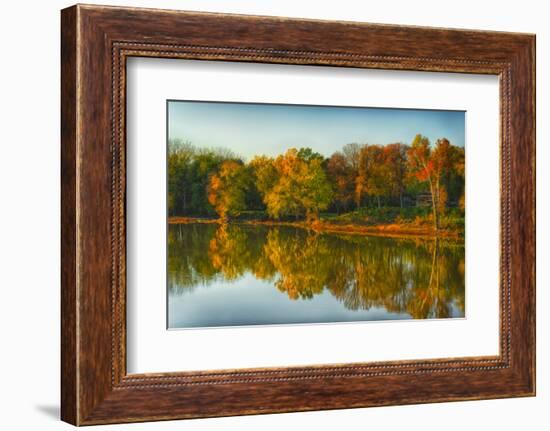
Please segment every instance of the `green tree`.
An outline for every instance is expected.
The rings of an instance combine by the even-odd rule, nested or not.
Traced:
[[[300,159],[305,161],[306,162],[310,162],[316,159],[318,159],[323,162],[324,158],[319,152],[314,152],[311,148],[305,147],[307,148],[300,148],[298,151],[297,155]]]
[[[174,140],[169,143],[168,152],[168,161],[167,165],[168,173],[168,210],[170,215],[183,214],[187,211],[190,201],[190,195],[188,186],[189,176],[189,167],[197,150],[188,142],[184,142],[180,140]]]
[[[189,215],[208,216],[214,215],[215,211],[208,201],[206,190],[208,186],[210,175],[216,172],[224,160],[240,160],[231,150],[219,148],[198,149],[188,142],[175,139],[168,142],[168,211],[170,216],[185,216]]]

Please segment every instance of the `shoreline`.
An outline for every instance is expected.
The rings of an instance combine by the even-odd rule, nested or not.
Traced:
[[[234,224],[296,227],[321,233],[325,232],[338,234],[357,235],[390,237],[395,238],[415,238],[432,239],[439,238],[459,240],[464,238],[459,231],[440,230],[437,234],[432,228],[421,226],[402,225],[393,223],[368,226],[353,224],[338,224],[320,220],[312,223],[308,223],[304,221],[285,221],[263,220],[233,220],[228,223]],[[168,218],[168,224],[191,224],[195,223],[208,224],[223,224],[221,219],[186,217],[177,216]]]

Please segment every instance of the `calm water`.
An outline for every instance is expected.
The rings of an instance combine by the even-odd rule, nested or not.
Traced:
[[[239,225],[193,224],[169,225],[168,238],[168,324],[170,328],[205,327],[266,324],[311,323],[465,317],[464,263],[464,243],[439,240],[411,240],[323,233],[317,234],[298,228]]]

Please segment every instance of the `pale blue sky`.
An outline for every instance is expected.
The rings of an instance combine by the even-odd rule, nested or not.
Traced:
[[[225,147],[248,160],[255,155],[262,154],[273,156],[283,153],[289,148],[309,147],[327,157],[348,143],[387,144],[397,142],[410,144],[415,135],[419,133],[428,137],[432,143],[445,136],[454,145],[465,146],[465,111],[457,111],[339,107],[332,107],[300,105],[255,104],[181,101],[168,101],[168,138],[173,139],[180,139],[189,141],[197,147]]]

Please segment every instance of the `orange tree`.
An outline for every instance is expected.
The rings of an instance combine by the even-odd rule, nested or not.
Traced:
[[[427,183],[429,187],[432,203],[432,210],[434,222],[434,226],[436,230],[440,229],[440,217],[445,208],[447,196],[447,192],[445,188],[442,184],[442,178],[458,168],[460,162],[459,153],[456,146],[451,145],[446,138],[438,139],[432,149],[428,138],[419,134],[415,136],[408,153],[408,158],[410,173],[419,180]]]

